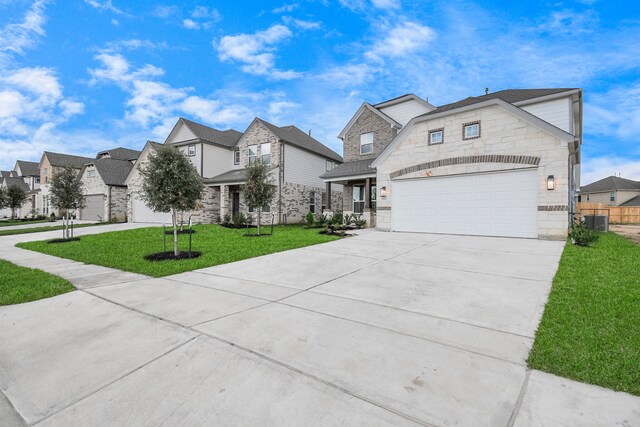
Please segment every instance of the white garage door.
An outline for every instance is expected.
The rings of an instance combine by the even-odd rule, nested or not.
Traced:
[[[138,193],[131,194],[133,198],[132,209],[132,221],[142,223],[156,223],[160,224],[164,222],[166,224],[171,224],[172,222],[170,213],[163,213],[155,212],[146,206],[143,200],[141,200]]]
[[[536,169],[526,171],[474,174],[451,177],[400,180],[392,182],[392,229],[397,231],[497,236],[538,238],[537,211],[538,183]]]
[[[110,218],[105,218],[105,202],[103,194],[98,194],[94,195],[85,195],[85,207],[79,211],[79,219],[85,220],[96,221],[106,221]]]

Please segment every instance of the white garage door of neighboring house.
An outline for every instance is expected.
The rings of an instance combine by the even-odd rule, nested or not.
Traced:
[[[418,179],[397,180],[392,183],[392,230],[397,231],[496,236],[538,238],[537,211],[538,187],[537,179],[538,174],[536,170],[525,171],[490,173]]]
[[[132,208],[132,221],[142,223],[156,223],[160,224],[164,222],[166,224],[171,224],[172,222],[170,213],[161,213],[155,212],[146,206],[144,202],[137,193],[132,194],[133,199]]]
[[[104,194],[98,194],[94,195],[85,195],[85,207],[79,210],[79,219],[85,220],[96,221],[106,221],[109,219],[104,217],[105,215],[105,211]]]

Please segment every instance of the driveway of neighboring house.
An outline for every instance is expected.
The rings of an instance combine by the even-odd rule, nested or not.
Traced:
[[[0,394],[0,416],[19,425],[22,419],[41,426],[132,425],[370,425],[455,425],[466,426],[635,425],[640,423],[640,398],[528,370],[525,363],[563,248],[563,242],[481,237],[389,233],[364,230],[356,237],[157,279],[10,248],[0,239],[0,256],[69,278],[80,290],[42,301],[0,308],[0,385],[8,400]]]

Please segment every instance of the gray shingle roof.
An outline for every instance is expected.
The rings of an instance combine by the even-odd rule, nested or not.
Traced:
[[[272,132],[279,138],[293,145],[321,155],[325,157],[340,163],[344,160],[342,157],[317,140],[293,125],[279,127],[272,124],[261,119],[257,119],[261,122]]]
[[[97,154],[96,159],[97,159],[103,156],[107,156],[110,158],[120,160],[135,160],[140,156],[141,151],[120,147],[113,149],[102,151]]]
[[[234,147],[242,135],[242,133],[234,129],[230,129],[223,131],[218,130],[184,118],[180,118],[191,131],[201,140],[225,146],[230,148]]]
[[[471,105],[485,101],[497,98],[512,104],[515,103],[558,93],[574,90],[574,88],[557,88],[553,89],[512,89],[500,91],[476,97],[469,97],[463,100],[441,106],[431,111],[420,116],[421,117],[433,115],[444,112]]]
[[[22,189],[26,192],[30,191],[28,184],[21,178],[13,177],[3,177],[4,185],[7,188],[15,185]]]
[[[39,167],[39,163],[35,162],[24,161],[18,160],[17,165],[20,169],[22,176],[39,176],[40,174]]]
[[[132,161],[109,158],[105,158],[101,159],[98,159],[93,162],[98,172],[106,185],[123,186],[125,185],[125,181],[129,173],[133,167]]]
[[[605,192],[617,190],[636,190],[640,191],[640,181],[635,181],[614,176],[610,176],[584,186],[581,186],[580,191],[582,194],[598,192]]]
[[[319,177],[322,179],[326,179],[365,175],[368,174],[375,174],[375,168],[371,168],[371,163],[376,159],[366,159],[357,161],[344,163],[337,166]]]
[[[4,178],[7,177],[11,177],[12,173],[12,171],[6,171],[2,170],[1,172],[0,170],[0,176]]]
[[[81,169],[84,164],[92,162],[94,159],[85,157],[65,154],[49,152],[43,152],[47,157],[51,166],[60,167],[70,166],[76,169]]]
[[[216,184],[233,183],[244,182],[244,175],[245,169],[233,169],[235,170],[230,170],[219,175],[215,176],[211,178],[204,179],[205,184]]]
[[[639,195],[619,205],[622,206],[631,206],[633,207],[640,206],[640,195]]]

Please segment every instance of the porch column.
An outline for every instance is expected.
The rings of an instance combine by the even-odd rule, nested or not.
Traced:
[[[227,185],[221,185],[220,188],[220,213],[219,211],[220,217],[219,219],[221,223],[223,219],[225,214],[229,213],[229,186]]]
[[[327,182],[326,185],[327,201],[326,205],[326,209],[329,211],[331,211],[331,182]]]
[[[370,209],[370,195],[371,187],[370,189],[371,183],[371,178],[366,178],[364,192],[365,192],[364,197],[364,207],[365,211],[371,210]]]

